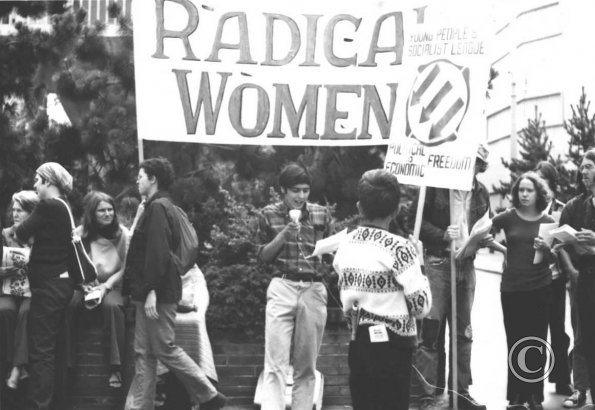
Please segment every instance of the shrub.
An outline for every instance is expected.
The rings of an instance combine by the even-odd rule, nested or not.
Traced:
[[[211,228],[209,246],[203,250],[202,259],[208,261],[202,268],[209,287],[210,299],[210,306],[207,313],[207,320],[211,333],[221,335],[229,332],[249,338],[262,339],[264,334],[266,299],[266,290],[271,279],[277,272],[275,265],[258,263],[256,259],[256,246],[255,239],[257,228],[257,211],[252,205],[239,202],[222,189],[219,198],[223,198],[219,210],[222,218]],[[338,306],[337,276],[332,269],[332,259],[325,259],[321,269],[321,273],[329,290],[329,306]],[[271,196],[275,200],[279,197]]]
[[[266,290],[272,276],[272,273],[255,264],[235,264],[226,266],[209,265],[205,270],[205,276],[208,283],[210,296],[210,306],[207,312],[207,321],[213,334],[231,332],[242,334],[246,336],[262,340],[264,333],[265,310],[266,304]]]

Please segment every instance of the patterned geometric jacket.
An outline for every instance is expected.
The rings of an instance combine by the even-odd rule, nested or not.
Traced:
[[[375,227],[361,226],[349,234],[349,238],[341,244],[335,256],[333,265],[339,276],[339,284],[344,313],[348,315],[356,305],[359,309],[359,324],[383,325],[398,337],[403,346],[414,347],[416,342],[416,319],[427,315],[431,306],[431,295],[427,278],[422,274],[419,260],[414,246],[404,238]]]

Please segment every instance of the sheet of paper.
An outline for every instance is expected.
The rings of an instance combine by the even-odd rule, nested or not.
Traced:
[[[460,259],[472,256],[476,253],[479,248],[480,241],[488,235],[492,227],[492,222],[489,216],[489,212],[486,212],[474,225],[470,233],[468,238],[459,250],[457,250],[456,257],[458,259]]]
[[[569,245],[573,247],[576,252],[581,255],[586,254],[595,254],[595,247],[593,246],[584,245],[579,243],[575,235],[577,232],[575,229],[568,225],[564,225],[560,227],[550,231],[550,235],[561,242],[565,245]]]
[[[554,238],[565,244],[572,244],[577,242],[575,235],[578,231],[566,224],[550,231],[549,234]]]
[[[558,228],[558,223],[541,223],[539,229],[538,236],[541,237],[551,248],[554,238],[551,234],[551,231]],[[543,262],[544,255],[542,251],[536,251],[534,257],[533,264],[537,264]]]
[[[322,255],[327,253],[331,253],[337,250],[339,246],[347,237],[347,228],[338,233],[323,239],[316,242],[315,248],[312,254],[306,258],[309,258]]]

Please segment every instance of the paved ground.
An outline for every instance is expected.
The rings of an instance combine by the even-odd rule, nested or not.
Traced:
[[[470,390],[474,397],[486,405],[489,410],[498,410],[505,409],[507,402],[505,398],[507,371],[507,352],[505,334],[503,324],[499,290],[501,278],[502,255],[483,251],[476,257],[477,282],[474,306],[472,314],[472,321],[474,328],[474,342],[472,360],[473,379],[474,383]],[[554,394],[555,386],[546,382],[544,408],[546,410],[558,410],[563,408],[562,403],[566,397]],[[567,334],[572,338],[572,333],[570,322],[569,310],[567,307]]]

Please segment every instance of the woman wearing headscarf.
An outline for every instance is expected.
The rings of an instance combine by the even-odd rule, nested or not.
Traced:
[[[27,318],[30,306],[30,295],[29,284],[26,272],[26,267],[8,267],[0,269],[2,273],[0,277],[5,277],[0,282],[0,351],[5,352],[7,363],[11,364],[12,368],[6,382],[9,388],[16,389],[21,378],[27,377],[25,366],[28,362],[27,335]],[[39,202],[37,194],[33,191],[20,191],[12,196],[11,214],[14,228],[18,226],[29,217]],[[25,248],[30,249],[32,243],[22,243],[14,235],[13,230],[7,228],[2,231],[2,244],[8,248]]]
[[[104,334],[108,335],[109,344],[107,362],[111,368],[108,383],[111,388],[120,388],[122,384],[121,367],[123,355],[125,351],[125,332],[124,299],[121,293],[121,283],[130,236],[128,229],[119,223],[114,200],[111,196],[102,192],[90,192],[85,199],[83,224],[75,229],[75,233],[81,237],[90,257],[97,269],[98,283],[91,291],[96,293],[98,306],[92,305],[87,307],[100,308],[103,319]],[[76,316],[82,313],[84,302],[84,292],[76,290],[74,295],[67,311],[66,320],[66,330],[67,356],[68,366],[72,367],[75,363],[75,330]]]
[[[68,265],[71,242],[71,223],[69,211],[62,201],[66,199],[66,194],[72,191],[73,177],[58,163],[49,162],[43,164],[36,170],[34,187],[41,200],[29,218],[15,228],[10,228],[20,242],[26,242],[33,238],[35,244],[30,254],[29,267],[29,279],[32,296],[28,322],[29,360],[30,378],[29,382],[26,408],[45,410],[50,408],[54,387],[54,370],[56,339],[64,312],[73,295],[74,285],[68,275]]]

